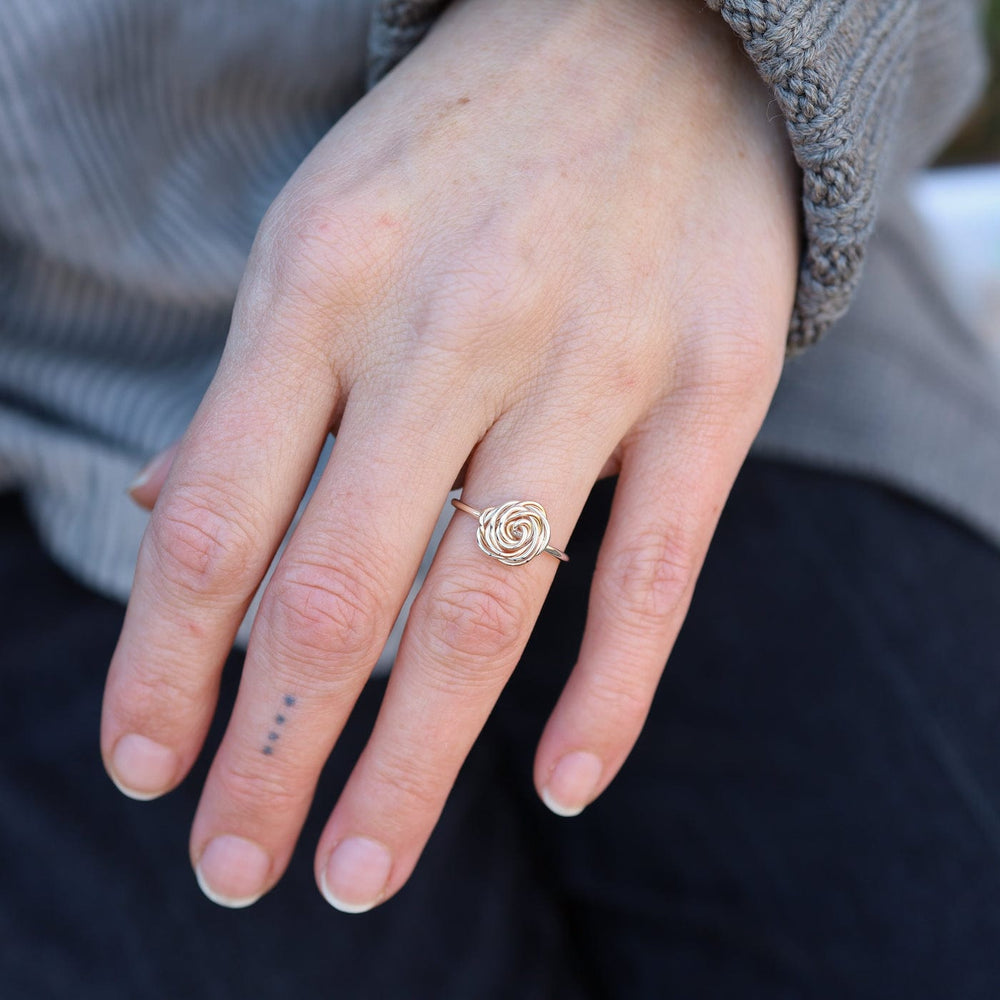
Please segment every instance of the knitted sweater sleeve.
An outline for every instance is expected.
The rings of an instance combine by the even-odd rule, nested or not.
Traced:
[[[784,116],[791,144],[802,172],[804,246],[796,303],[789,334],[790,351],[812,344],[846,310],[859,279],[865,248],[874,227],[881,193],[904,173],[926,162],[940,148],[967,110],[981,80],[983,61],[978,40],[979,0],[702,0],[736,32]],[[370,34],[370,83],[376,82],[418,43],[449,0],[378,0]]]

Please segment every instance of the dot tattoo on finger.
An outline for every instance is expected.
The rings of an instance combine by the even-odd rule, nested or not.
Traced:
[[[275,748],[274,745],[280,738],[280,733],[277,729],[273,729],[268,732],[267,738],[269,742],[261,747],[261,752],[266,756],[273,756]],[[295,706],[297,700],[295,696],[290,694],[285,694],[282,700],[283,704],[287,709]],[[287,723],[287,716],[279,711],[274,717],[274,726],[281,727]]]

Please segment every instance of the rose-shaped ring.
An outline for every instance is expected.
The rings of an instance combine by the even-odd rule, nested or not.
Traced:
[[[477,542],[481,550],[488,555],[508,565],[523,565],[542,552],[546,552],[564,562],[568,562],[569,558],[563,551],[549,545],[550,528],[544,508],[538,503],[531,501],[511,501],[479,511],[457,499],[452,499],[454,508],[478,518]]]

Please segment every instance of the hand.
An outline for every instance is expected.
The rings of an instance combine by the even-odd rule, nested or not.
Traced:
[[[299,502],[327,434],[339,433],[329,465],[267,588],[252,633],[237,703],[207,781],[191,834],[191,856],[205,891],[227,905],[246,905],[275,884],[288,863],[318,776],[391,628],[448,491],[463,475],[465,501],[478,508],[513,499],[535,499],[548,509],[553,545],[562,548],[597,477],[620,471],[577,664],[540,741],[534,775],[539,792],[554,810],[572,815],[599,795],[623,763],[643,723],[723,503],[768,406],[780,371],[797,270],[797,179],[780,125],[768,115],[768,96],[719,18],[687,0],[461,0],[408,59],[341,121],[306,160],[268,213],[251,254],[220,369],[177,452],[142,546],[132,596],[106,689],[101,745],[109,772],[129,795],[152,798],[179,783],[199,753],[215,704],[220,671],[234,634]],[[362,910],[397,892],[412,871],[466,754],[518,660],[558,564],[545,553],[520,568],[495,563],[476,548],[474,519],[455,516],[411,614],[376,727],[321,837],[316,856],[317,881],[334,906]]]

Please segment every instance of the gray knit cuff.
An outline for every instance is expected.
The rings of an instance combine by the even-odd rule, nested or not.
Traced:
[[[889,166],[891,139],[908,81],[919,3],[914,0],[705,0],[734,29],[783,112],[794,153],[803,171],[803,213],[805,244],[789,341],[790,352],[814,343],[830,324],[846,311],[859,279],[862,259],[875,223],[879,184]]]
[[[368,42],[368,86],[372,87],[412,50],[424,36],[436,18],[451,0],[380,0],[374,8]]]
[[[736,32],[783,113],[794,153],[803,171],[803,216],[805,241],[796,302],[787,342],[792,353],[814,342],[846,310],[859,279],[864,250],[874,228],[879,181],[887,165],[891,136],[906,85],[919,5],[915,0],[705,0]],[[378,81],[418,43],[449,0],[381,0],[375,11],[370,38],[370,83]]]

